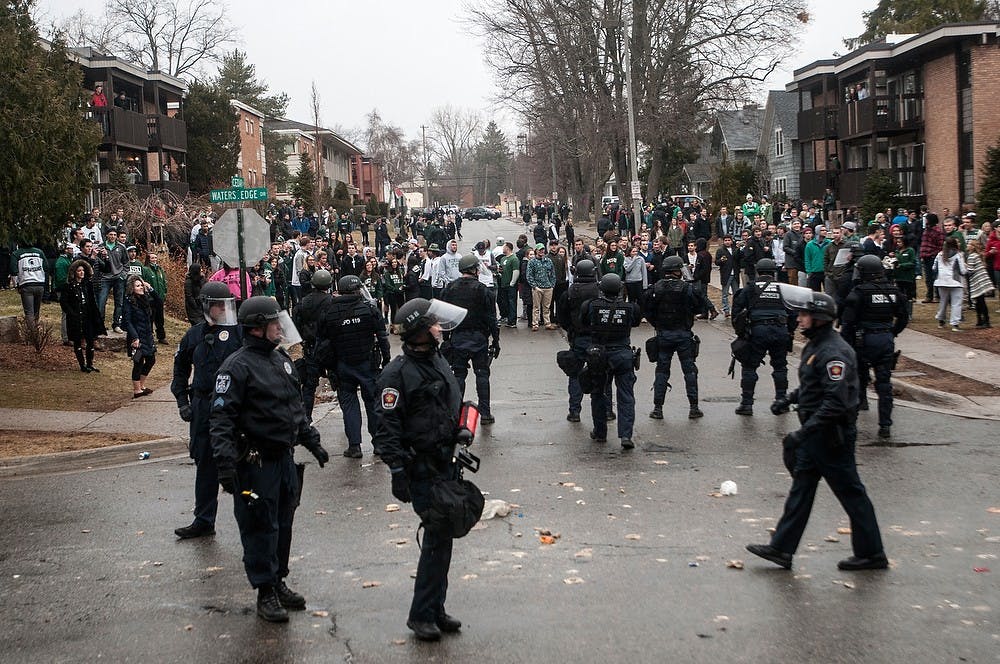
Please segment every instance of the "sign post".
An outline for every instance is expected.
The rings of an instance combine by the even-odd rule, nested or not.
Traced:
[[[230,265],[238,264],[241,300],[246,300],[248,296],[246,285],[246,265],[248,261],[255,262],[263,258],[270,235],[266,222],[254,210],[246,210],[242,207],[245,201],[256,201],[267,200],[267,189],[263,187],[259,188],[245,188],[245,179],[240,176],[232,176],[231,181],[231,189],[210,190],[210,202],[215,203],[237,202],[238,206],[235,210],[230,210],[223,214],[213,231],[213,246],[216,254]],[[256,252],[257,236],[252,244],[255,250],[253,257],[249,256],[245,224],[251,212],[254,218],[255,227],[257,220],[264,225],[265,238],[265,249],[258,254]],[[218,230],[223,221],[228,218],[233,220],[227,223],[236,225],[231,231],[225,225],[222,242],[226,245],[222,249],[230,255],[229,261],[219,250]]]

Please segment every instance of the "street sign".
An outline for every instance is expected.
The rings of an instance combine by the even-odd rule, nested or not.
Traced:
[[[245,188],[245,181],[243,177],[239,176],[233,176],[231,179],[231,188]]]
[[[641,198],[641,181],[631,181],[631,193],[633,199],[637,199]]]
[[[221,216],[212,229],[212,238],[213,250],[220,259],[232,267],[240,267],[239,224],[238,216],[242,215],[243,257],[244,266],[250,267],[256,264],[270,248],[270,225],[253,209],[229,209]]]
[[[242,202],[251,201],[264,201],[268,199],[268,193],[267,188],[234,188],[230,189],[210,190],[210,203],[217,203]]]
[[[558,200],[558,192],[553,190],[551,200],[555,201]]]

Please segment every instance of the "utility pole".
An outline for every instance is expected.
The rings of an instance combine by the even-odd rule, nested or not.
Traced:
[[[488,191],[489,181],[489,165],[487,162],[485,165],[484,190],[483,197],[483,204],[486,205],[489,203]]]
[[[641,228],[641,195],[639,181],[637,159],[637,142],[636,137],[631,62],[631,22],[629,22],[624,32],[625,46],[625,69],[627,96],[628,126],[629,134],[629,164],[631,180],[631,192],[632,208],[634,217],[633,222],[635,228]]]
[[[552,175],[552,199],[554,204],[558,199],[558,194],[556,180],[556,167],[554,151],[554,143],[550,143],[550,152]]]
[[[422,135],[422,147],[424,167],[423,171],[424,187],[424,208],[430,208],[428,173],[427,174],[429,163],[427,158],[426,139],[426,125],[421,125]]]
[[[527,165],[527,202],[530,208],[532,207],[531,184],[531,171],[530,146],[530,123],[527,124],[527,132],[525,136],[525,153]]]

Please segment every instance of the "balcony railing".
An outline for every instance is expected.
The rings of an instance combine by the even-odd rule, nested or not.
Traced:
[[[882,96],[849,102],[840,106],[840,138],[868,134],[875,132],[886,133],[910,131],[920,128],[923,124],[923,94],[916,93],[896,97]]]
[[[87,118],[99,124],[103,133],[102,144],[112,144],[137,148],[144,150],[148,148],[148,137],[145,118],[143,115],[117,107],[107,107],[105,108],[90,108],[87,113]]]
[[[839,109],[835,107],[820,107],[798,112],[798,141],[816,140],[830,138],[836,138],[839,126],[838,121]]]
[[[182,199],[189,193],[189,186],[187,182],[173,181],[162,181],[154,181],[150,183],[154,189],[156,189],[173,193],[177,197]]]
[[[146,115],[146,124],[148,137],[147,142],[148,146],[180,151],[186,151],[187,146],[186,125],[182,120],[158,114]]]

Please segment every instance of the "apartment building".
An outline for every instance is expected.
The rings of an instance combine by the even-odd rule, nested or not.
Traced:
[[[353,156],[359,156],[363,153],[359,148],[332,130],[290,120],[265,120],[265,127],[282,137],[286,163],[292,180],[300,167],[300,155],[304,153],[308,155],[315,170],[317,161],[323,162],[321,168],[323,186],[334,190],[338,182],[345,182],[350,195],[359,197],[360,191],[352,175],[351,160]],[[276,197],[282,199],[291,199],[291,191],[275,191]],[[317,149],[321,152],[319,161],[317,159]]]
[[[243,177],[247,187],[264,187],[269,184],[266,178],[266,167],[264,137],[264,124],[265,118],[262,112],[237,100],[230,100],[230,104],[236,115],[236,122],[238,127],[240,140],[240,153],[237,160],[237,171]]]
[[[911,207],[926,203],[932,210],[973,208],[987,149],[1000,141],[1000,115],[995,109],[1000,89],[1000,23],[983,22],[944,25],[917,35],[893,35],[833,60],[821,60],[795,71],[785,90],[798,95],[798,140],[801,157],[801,199],[821,198],[827,186],[834,190],[841,208],[860,204],[866,179],[878,168],[894,172]]]

